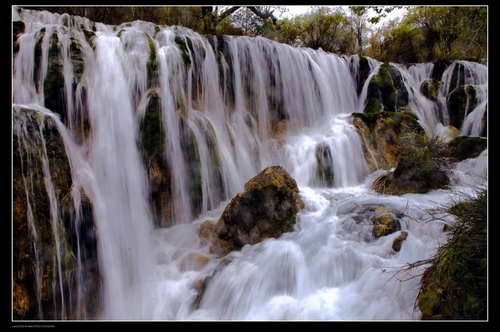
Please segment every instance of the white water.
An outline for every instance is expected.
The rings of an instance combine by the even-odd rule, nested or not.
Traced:
[[[429,258],[447,235],[442,231],[445,218],[440,220],[425,211],[452,201],[462,192],[487,183],[487,150],[478,158],[458,164],[452,174],[453,190],[441,190],[422,195],[387,196],[375,194],[368,188],[380,172],[369,173],[361,148],[361,141],[349,119],[349,114],[360,110],[365,101],[363,93],[358,97],[349,61],[335,55],[307,49],[296,49],[260,38],[225,37],[229,57],[222,60],[222,70],[218,66],[218,57],[207,39],[189,30],[162,26],[156,35],[150,23],[136,22],[118,29],[98,24],[93,51],[79,29],[89,24],[84,20],[75,22],[57,15],[40,15],[28,11],[20,14],[26,25],[26,34],[20,38],[20,51],[14,60],[13,99],[14,106],[34,105],[50,117],[55,115],[44,107],[42,81],[35,81],[33,49],[42,27],[53,28],[60,40],[66,40],[69,33],[82,47],[85,70],[74,91],[64,84],[68,116],[66,140],[73,140],[72,123],[85,113],[91,124],[90,137],[83,142],[68,143],[67,148],[79,161],[74,166],[75,180],[96,203],[95,217],[99,241],[99,257],[104,285],[102,320],[419,320],[419,310],[414,306],[422,270],[401,271],[406,264]],[[206,220],[217,221],[230,199],[243,189],[244,183],[267,166],[280,164],[296,179],[305,205],[292,232],[231,253],[227,265],[208,253],[208,245],[200,245],[197,228]],[[165,159],[172,175],[173,206],[171,227],[154,229],[147,201],[149,188],[137,143],[140,118],[153,88],[158,93],[166,135]],[[179,112],[183,114],[196,139],[201,163],[202,207],[200,215],[192,215],[187,187],[186,162],[181,152]],[[354,222],[358,205],[384,205],[406,214],[400,219],[401,229],[409,234],[398,253],[391,248],[399,232],[375,240],[368,221]],[[439,127],[435,106],[417,92],[419,84],[429,76],[425,66],[415,72],[401,71],[414,91],[410,104],[428,130]],[[334,171],[334,184],[329,186],[316,177],[317,167],[315,152],[318,145],[329,148]],[[146,34],[150,35],[155,49],[158,68],[156,86],[148,86],[146,66],[150,53]],[[268,125],[281,100],[282,113],[288,118],[286,134],[279,140]],[[198,52],[189,51],[192,63],[187,67],[174,35],[190,39]],[[190,308],[197,295],[193,284],[212,276],[198,310]],[[65,82],[73,78],[67,53],[63,47],[60,57],[64,67]],[[221,164],[216,165],[207,138],[213,134]],[[223,188],[215,188],[211,180],[216,172],[220,172]],[[468,127],[474,128],[481,118],[465,119]],[[199,257],[208,257],[208,265],[198,268]],[[223,193],[222,199],[214,199],[214,189]],[[47,64],[42,62],[39,71],[45,71]],[[266,96],[272,91],[274,100]]]

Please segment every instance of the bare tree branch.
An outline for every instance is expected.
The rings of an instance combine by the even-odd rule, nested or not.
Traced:
[[[228,9],[220,14],[217,18],[217,23],[221,22],[224,19],[229,16],[243,6],[233,6]]]
[[[275,10],[270,11],[262,12],[254,6],[246,6],[249,10],[253,12],[255,15],[264,20],[270,17],[274,25],[275,23],[276,25],[277,18],[273,15],[273,11]]]

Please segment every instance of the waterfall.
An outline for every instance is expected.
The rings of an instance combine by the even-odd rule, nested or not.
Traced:
[[[77,239],[76,278],[67,282],[70,288],[78,288],[77,297],[63,287],[64,243],[61,243],[59,198],[50,176],[58,170],[42,164],[49,201],[53,239],[55,244],[53,284],[61,298],[54,299],[58,319],[143,320],[414,320],[420,316],[414,305],[420,278],[399,274],[402,265],[431,256],[445,239],[443,228],[449,217],[437,221],[425,210],[454,200],[454,193],[439,189],[424,195],[385,196],[373,194],[369,185],[379,173],[370,173],[364,156],[362,141],[352,122],[351,113],[361,112],[366,104],[367,86],[381,64],[367,57],[370,73],[359,90],[359,56],[343,57],[318,50],[296,48],[260,37],[230,36],[206,37],[180,26],[161,26],[139,21],[110,26],[82,18],[23,9],[17,18],[25,23],[25,32],[17,38],[18,50],[13,60],[13,128],[23,156],[35,145],[41,145],[40,160],[47,160],[43,135],[48,129],[41,126],[31,138],[24,109],[32,110],[29,117],[51,118],[62,137],[71,168],[72,199],[76,215],[70,219]],[[205,220],[217,221],[229,201],[244,189],[245,183],[267,166],[282,165],[297,182],[305,205],[292,232],[231,253],[224,261],[209,254],[207,245],[201,245],[198,230]],[[420,84],[430,78],[430,65],[426,64],[408,69],[398,66],[410,95],[409,106],[429,135],[439,132],[438,128],[450,125],[438,115],[447,113],[445,97],[454,65],[444,74],[438,102],[429,101],[420,91]],[[85,252],[89,239],[78,231],[84,218],[80,192],[84,192],[93,204],[101,293],[94,295],[101,307],[92,318],[84,311],[89,301]],[[406,213],[399,223],[409,234],[400,252],[390,249],[399,232],[375,239],[367,220],[358,220],[357,206],[381,204]],[[464,118],[463,135],[480,136],[487,97],[485,66],[461,61],[467,75],[465,83],[476,87],[475,108]],[[487,152],[460,164],[454,174],[457,190],[487,183]],[[39,234],[32,209],[36,202],[26,199],[33,251],[40,251]],[[194,286],[210,277],[202,300],[194,307],[197,294]],[[25,196],[31,197],[29,176],[24,176]],[[67,313],[68,301],[79,305],[78,313]],[[39,319],[44,319],[42,295],[38,293]],[[42,283],[41,270],[36,272],[38,288]],[[34,166],[29,158],[21,165]]]
[[[92,137],[89,145],[88,160],[96,175],[106,208],[106,214],[99,228],[102,259],[105,268],[106,300],[110,305],[106,309],[110,318],[133,317],[141,318],[142,302],[135,299],[135,293],[144,294],[140,288],[146,283],[148,272],[151,268],[152,260],[147,253],[151,251],[151,235],[152,227],[147,201],[147,184],[145,180],[145,173],[137,146],[138,126],[135,118],[129,85],[124,69],[134,67],[125,56],[122,43],[118,37],[109,30],[98,31],[95,42],[95,61],[90,69],[87,97]],[[132,308],[124,310],[123,305],[134,303]],[[130,293],[134,296],[130,298],[125,296]],[[127,164],[126,168],[121,166]]]
[[[431,78],[433,64],[425,63],[423,64],[416,64],[411,66],[409,70],[405,70],[402,66],[398,66],[405,79],[405,85],[411,94],[411,99],[409,105],[411,110],[419,116],[419,121],[422,126],[430,136],[442,133],[441,128],[443,125],[439,119],[439,106],[434,102],[422,94],[420,87],[422,83]]]
[[[449,125],[450,117],[447,106],[447,95],[456,90],[459,85],[472,85],[478,93],[474,100],[478,106],[471,112],[467,112],[468,108],[468,104],[472,102],[467,96],[467,105],[464,114],[465,125],[462,125],[460,129],[462,134],[474,136],[479,136],[483,128],[481,119],[484,113],[487,101],[487,67],[482,64],[463,61],[457,61],[445,69],[443,76],[443,84],[439,91],[438,99],[443,108],[444,126]],[[469,130],[471,127],[475,127],[474,131]]]

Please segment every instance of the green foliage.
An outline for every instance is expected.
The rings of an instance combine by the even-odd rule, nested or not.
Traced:
[[[344,39],[346,38],[343,34],[349,25],[348,19],[341,13],[335,11],[329,7],[317,7],[317,8],[300,17],[295,21],[299,28],[303,32],[301,36],[304,46],[315,49],[321,48],[323,51],[337,53],[344,53],[346,50]]]
[[[461,59],[475,61],[486,57],[487,33],[487,9],[485,6],[481,7],[438,6],[434,7],[425,6],[409,8],[409,13],[405,19],[406,23],[419,29],[422,40],[420,48],[424,55],[426,61],[433,61],[437,59]]]
[[[454,215],[457,219],[449,228],[448,238],[446,243],[441,246],[432,261],[432,265],[425,271],[421,291],[418,298],[418,302],[422,312],[422,319],[454,319],[469,320],[486,319],[487,315],[487,189],[479,187],[474,194],[464,194],[463,199],[454,203],[451,207],[442,208],[440,212],[446,212]]]
[[[380,43],[378,52],[375,47],[374,47],[367,51],[367,55],[385,61],[404,63],[409,63],[424,62],[420,57],[420,46],[422,43],[422,38],[419,29],[408,24],[401,24],[392,29],[388,30],[383,37],[383,41]]]
[[[398,145],[396,149],[398,160],[398,168],[401,170],[411,168],[412,172],[414,178],[432,178],[432,173],[437,170],[444,170],[449,168],[449,162],[446,153],[446,143],[440,138],[436,136],[428,139],[425,136],[408,134],[410,135],[404,135],[402,139],[398,141]],[[397,168],[395,171],[395,176],[399,175]]]
[[[296,47],[302,46],[303,43],[302,40],[303,31],[300,28],[299,22],[300,18],[296,17],[291,19],[286,18],[280,21],[279,22],[279,32],[274,38],[276,41]]]
[[[365,17],[370,23],[375,24],[379,23],[382,18],[384,18],[396,8],[400,8],[403,6],[348,6],[355,16],[360,17]],[[371,16],[368,18],[369,14]]]
[[[418,132],[405,125],[404,130],[413,133],[410,135],[400,135],[396,142],[394,150],[397,160],[397,165],[393,172],[383,181],[378,181],[373,187],[376,191],[388,194],[400,195],[406,193],[424,193],[434,189],[446,189],[450,181],[447,173],[449,168],[448,159],[444,153],[445,149],[445,143],[440,139],[434,138],[428,139],[426,135]]]

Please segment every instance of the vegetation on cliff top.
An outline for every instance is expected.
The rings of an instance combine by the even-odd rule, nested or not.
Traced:
[[[137,20],[141,20],[161,25],[183,26],[202,34],[219,35],[238,35],[259,36],[296,47],[305,47],[343,55],[359,54],[371,57],[383,62],[394,62],[407,64],[440,60],[454,60],[458,59],[478,62],[487,58],[487,35],[488,6],[311,6],[307,12],[289,18],[282,14],[287,11],[286,6],[122,6],[112,7],[100,6],[94,7],[84,6],[62,7],[51,6],[45,7],[26,7],[27,8],[83,16],[94,22],[116,25]],[[405,14],[381,24],[379,20],[396,8],[406,8]]]

